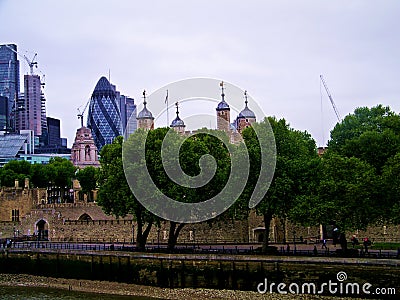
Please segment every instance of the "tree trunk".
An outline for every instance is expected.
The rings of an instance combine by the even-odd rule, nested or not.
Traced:
[[[142,237],[143,223],[141,217],[141,213],[140,216],[136,215],[137,217],[137,226],[136,243],[136,247],[138,251],[144,251],[145,249],[145,244]]]
[[[136,243],[136,247],[138,251],[145,251],[145,247],[149,233],[153,224],[153,222],[148,222],[144,231],[143,230],[144,223],[142,217],[142,212],[139,208],[135,213],[137,221],[137,226]]]
[[[341,248],[345,253],[347,250],[347,241],[345,233],[340,233],[339,240],[340,246],[341,244]]]
[[[147,242],[148,236],[150,232],[151,228],[153,224],[153,222],[149,222],[148,224],[147,222],[146,228],[143,233],[142,236],[143,243],[146,244]]]
[[[167,248],[169,252],[172,252],[174,249],[176,245],[177,241],[177,239],[181,230],[182,230],[185,225],[184,223],[179,223],[179,226],[177,222],[170,221],[170,227],[168,240],[168,244]]]
[[[268,248],[269,242],[270,225],[272,218],[272,214],[268,211],[263,215],[264,219],[265,229],[263,239],[262,252],[265,253],[266,253]]]

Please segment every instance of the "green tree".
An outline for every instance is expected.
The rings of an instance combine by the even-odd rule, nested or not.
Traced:
[[[112,214],[117,217],[124,217],[128,214],[132,214],[137,223],[136,238],[136,246],[139,251],[144,251],[147,238],[152,226],[156,219],[152,214],[148,212],[134,196],[126,180],[122,160],[122,151],[123,137],[117,137],[112,144],[106,145],[101,149],[100,158],[101,167],[98,176],[99,185],[98,198],[98,203],[107,214]],[[139,129],[129,138],[133,145],[144,136],[144,131]]]
[[[49,181],[50,183],[52,179],[49,173],[49,169],[48,165],[40,164],[33,164],[31,167],[31,181],[33,186],[36,187],[41,188],[45,188],[49,186]]]
[[[266,128],[270,124],[275,138],[276,150],[276,164],[274,176],[268,190],[260,203],[256,207],[256,212],[264,217],[265,231],[263,241],[263,252],[267,251],[269,241],[268,240],[270,224],[273,217],[286,218],[296,199],[307,191],[304,187],[307,183],[303,177],[303,172],[308,161],[317,157],[316,147],[315,142],[307,132],[303,132],[292,129],[284,119],[278,120],[273,117],[270,117],[257,124],[253,124],[253,126],[260,126],[261,132],[267,132],[261,128]],[[249,197],[258,179],[261,164],[260,155],[261,152],[260,147],[266,147],[266,145],[261,145],[257,137],[253,128],[250,127],[244,130],[243,135],[246,144],[249,150],[250,158],[251,170],[248,183],[245,194]]]
[[[357,157],[367,162],[376,168],[379,174],[387,160],[395,155],[400,149],[400,116],[391,111],[389,107],[385,107],[379,105],[371,108],[364,107],[356,109],[353,114],[346,116],[342,122],[338,123],[331,132],[331,138],[328,142],[328,150],[348,157]]]
[[[12,187],[15,186],[15,180],[18,180],[20,186],[22,186],[23,183],[25,178],[28,177],[24,174],[18,174],[16,173],[12,170],[4,170],[4,168],[0,174],[0,179],[2,186],[8,187]]]
[[[397,213],[398,202],[399,196],[398,191],[390,186],[396,179],[390,178],[389,174],[396,174],[396,162],[395,155],[400,152],[400,115],[395,113],[388,107],[377,106],[370,108],[364,107],[356,109],[353,114],[348,115],[342,122],[338,123],[331,132],[331,138],[328,144],[328,152],[350,158],[355,157],[368,164],[376,170],[374,189],[374,193],[380,196],[366,198],[368,205],[375,209],[368,215],[373,216],[369,218],[371,225],[378,219],[377,214],[380,213],[379,220],[390,220],[394,221],[397,219],[392,214],[393,210]],[[363,222],[353,222],[353,227],[357,229],[363,229],[356,226],[366,227],[365,219]],[[355,177],[356,179],[361,180],[361,177]]]
[[[197,203],[205,201],[212,198],[218,194],[226,184],[229,177],[231,165],[229,151],[223,143],[224,140],[228,144],[228,138],[225,132],[213,131],[203,128],[194,135],[187,137],[183,143],[179,153],[179,162],[182,169],[187,175],[193,177],[199,175],[201,171],[200,164],[201,158],[205,155],[210,155],[215,159],[216,165],[216,171],[211,180],[203,186],[195,188],[188,188],[176,185],[175,183],[168,179],[166,174],[163,175],[168,183],[159,187],[163,186],[162,191],[177,201],[189,203]],[[179,234],[186,223],[178,223],[170,221],[170,227],[168,241],[168,248],[171,252],[176,245]],[[203,162],[203,169],[209,169],[213,168]],[[185,138],[178,135],[177,141]],[[231,149],[232,152],[234,145],[230,145]],[[159,170],[162,175],[163,170]]]
[[[31,164],[27,161],[23,160],[12,160],[5,164],[4,166],[4,170],[11,170],[15,172],[13,173],[19,174],[30,175],[31,168]]]
[[[1,181],[1,183],[5,186],[11,187],[15,185],[15,180],[18,179],[19,186],[23,187],[24,185],[25,178],[31,178],[31,164],[28,162],[24,160],[12,160],[10,161],[4,165],[3,170],[3,177]]]
[[[383,169],[382,179],[383,183],[383,194],[386,200],[388,210],[385,215],[388,220],[396,224],[400,224],[400,152],[393,157],[388,160]]]
[[[72,163],[70,160],[63,158],[59,157],[55,157],[50,159],[49,163],[46,167],[46,171],[49,177],[49,184],[53,185],[60,188],[61,195],[65,195],[65,191],[72,187],[72,180],[75,176],[76,167]],[[63,201],[68,201],[69,199],[64,198]]]
[[[79,182],[83,193],[87,195],[88,199],[88,202],[93,201],[92,196],[92,191],[96,189],[97,185],[97,174],[98,169],[94,167],[90,166],[85,167],[87,168],[79,169],[76,173],[76,178]]]
[[[195,203],[207,200],[218,194],[225,184],[226,179],[229,175],[230,161],[229,152],[220,139],[228,140],[226,134],[213,131],[213,137],[208,129],[200,129],[196,135],[186,137],[166,128],[159,128],[146,133],[140,130],[131,135],[124,147],[124,159],[129,162],[125,167],[127,176],[134,178],[134,182],[138,189],[137,192],[147,198],[153,198],[157,204],[162,194],[178,202]],[[201,159],[204,155],[211,155],[216,161],[216,172],[210,181],[201,187],[191,188],[187,178],[179,175],[179,179],[184,181],[179,183],[172,180],[167,173],[165,169],[177,170],[179,164],[184,173],[190,177],[199,176],[202,167],[204,171],[212,169],[210,161]],[[173,251],[180,233],[186,223],[180,223],[169,220],[168,250]],[[145,181],[149,180],[145,173],[148,172],[156,188],[149,189]],[[168,209],[169,214],[179,213],[174,201]],[[145,146],[145,157],[141,154]],[[163,142],[166,147],[162,149]],[[164,162],[161,155],[164,154]]]
[[[15,185],[15,181],[17,178],[19,182],[19,186],[23,187],[25,178],[31,178],[31,165],[29,162],[22,160],[21,161],[17,160],[12,160],[3,166],[3,177],[1,181],[1,183],[5,186],[11,187]]]
[[[325,224],[331,224],[338,228],[340,234],[337,237],[343,249],[347,249],[347,243],[345,237],[346,232],[357,229],[365,229],[370,224],[379,220],[382,214],[382,209],[386,206],[379,195],[380,187],[380,179],[373,167],[363,160],[353,157],[349,158],[328,152],[321,160],[320,166],[319,183],[314,187],[315,193],[303,201],[299,202],[295,212],[297,220],[302,220],[302,224],[314,225]]]

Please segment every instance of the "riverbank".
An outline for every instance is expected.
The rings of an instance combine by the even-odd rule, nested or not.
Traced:
[[[178,289],[161,288],[148,286],[104,281],[67,279],[28,275],[26,274],[0,274],[0,285],[6,286],[46,287],[84,292],[98,293],[101,300],[106,298],[107,294],[119,295],[142,296],[159,299],[192,300],[205,300],[203,299],[214,300],[221,299],[242,300],[264,299],[271,300],[282,299],[286,300],[303,299],[337,300],[342,299],[361,300],[361,298],[346,298],[312,295],[300,295],[260,294],[255,292],[247,291],[219,290],[209,289],[192,289],[190,288]],[[102,293],[105,297],[101,297]]]

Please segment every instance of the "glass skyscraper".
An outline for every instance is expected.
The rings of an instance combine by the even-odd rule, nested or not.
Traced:
[[[97,148],[100,151],[103,146],[111,143],[118,136],[122,135],[122,131],[121,118],[118,100],[116,96],[115,88],[111,85],[107,78],[102,76],[96,85],[90,101],[88,116],[87,127],[91,129],[94,141]]]
[[[136,117],[137,115],[136,104],[134,103],[134,99],[123,95],[120,95],[120,108],[121,116],[122,128],[125,140],[126,139],[137,129],[137,121]]]
[[[7,129],[11,129],[14,128],[14,116],[13,112],[15,103],[18,99],[18,93],[20,88],[19,73],[19,62],[17,58],[17,45],[13,44],[6,44],[4,45],[0,45],[0,96],[7,97],[8,104],[7,105],[8,112],[7,115]]]
[[[0,96],[0,130],[3,131],[7,130],[8,106],[8,98],[4,96]]]

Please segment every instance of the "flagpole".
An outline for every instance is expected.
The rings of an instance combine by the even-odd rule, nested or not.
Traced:
[[[165,102],[167,106],[166,112],[167,114],[167,128],[169,125],[169,116],[168,105],[169,107],[168,102],[168,89],[167,92]]]

